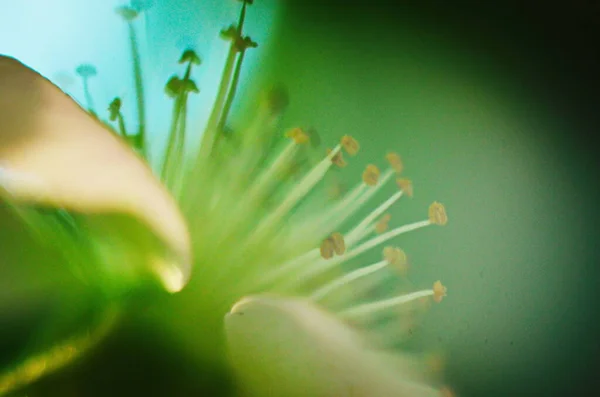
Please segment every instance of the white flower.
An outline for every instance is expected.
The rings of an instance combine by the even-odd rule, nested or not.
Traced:
[[[427,298],[440,302],[447,289],[437,280],[430,289],[387,295],[381,285],[395,279],[401,284],[409,263],[402,249],[384,245],[399,235],[434,224],[445,225],[448,219],[443,205],[434,201],[426,218],[407,225],[392,227],[388,209],[404,196],[413,196],[412,183],[399,175],[404,169],[399,155],[388,152],[386,170],[369,163],[353,189],[333,203],[317,193],[331,168],[347,165],[342,155],[357,156],[361,145],[347,134],[304,171],[298,161],[316,150],[308,145],[316,139],[314,133],[297,127],[286,132],[287,139],[277,140],[280,117],[288,100],[281,91],[270,91],[245,129],[226,134],[226,117],[236,84],[236,63],[240,66],[246,48],[233,39],[221,87],[198,154],[189,168],[185,166],[182,144],[186,126],[187,97],[198,89],[180,89],[185,81],[191,88],[190,63],[183,79],[171,80],[167,88],[174,101],[174,120],[161,177],[166,189],[126,141],[144,145],[144,140],[123,139],[85,111],[49,81],[16,60],[0,56],[0,194],[17,207],[25,205],[53,207],[77,214],[77,228],[86,231],[98,269],[125,290],[152,277],[171,293],[181,290],[190,279],[191,263],[195,263],[193,282],[202,293],[195,298],[224,322],[228,356],[240,382],[241,392],[249,395],[304,396],[436,396],[443,392],[428,379],[420,361],[374,343],[384,337],[382,323],[396,325],[405,320],[402,310]],[[358,222],[355,216],[388,182],[396,180],[399,189]],[[383,257],[374,264],[350,265],[350,261],[373,249],[381,250]],[[240,33],[248,2],[243,2],[241,21],[232,31],[240,40],[252,41]],[[124,122],[113,105],[111,119]]]

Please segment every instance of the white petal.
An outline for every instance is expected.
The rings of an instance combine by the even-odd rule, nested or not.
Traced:
[[[439,391],[427,385],[408,378],[408,374],[402,372],[402,367],[390,366],[391,360],[380,360],[379,355],[369,349],[352,329],[317,307],[303,300],[268,297],[247,298],[236,305],[226,317],[225,324],[230,356],[244,391],[253,396],[273,395],[280,396],[324,396],[385,397],[389,396],[420,397],[439,396]],[[403,361],[403,365],[408,365],[408,361]]]
[[[17,202],[56,207],[78,212],[95,214],[110,213],[131,215],[146,226],[158,237],[180,258],[174,264],[173,259],[156,258],[154,270],[167,288],[173,291],[181,289],[189,276],[190,246],[187,228],[174,200],[155,178],[149,168],[122,140],[109,131],[48,80],[13,58],[0,56],[0,195],[6,195]]]

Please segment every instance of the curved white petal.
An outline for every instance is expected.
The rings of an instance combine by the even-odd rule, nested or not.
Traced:
[[[390,396],[421,397],[440,396],[439,391],[411,377],[411,371],[404,371],[403,366],[410,365],[408,360],[403,360],[401,365],[393,365],[393,360],[384,359],[365,345],[357,333],[334,317],[310,303],[303,300],[272,297],[251,297],[238,302],[226,317],[225,326],[232,364],[237,372],[245,392],[252,396],[274,395],[279,396],[321,396],[386,397]]]
[[[175,253],[178,260],[154,257],[153,269],[168,290],[175,291],[181,289],[189,276],[190,246],[187,228],[175,202],[154,176],[149,168],[122,140],[109,131],[48,80],[13,58],[0,55],[0,195],[7,195],[17,202],[56,207],[87,214],[113,213],[130,215],[146,226]]]

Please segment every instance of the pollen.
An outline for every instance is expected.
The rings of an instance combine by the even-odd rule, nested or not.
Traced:
[[[343,235],[341,233],[335,232],[328,237],[322,241],[320,248],[320,254],[323,259],[331,259],[334,255],[343,255],[346,251],[346,246]]]
[[[383,249],[383,256],[386,261],[392,266],[397,269],[402,273],[406,272],[408,265],[408,259],[406,254],[401,248],[388,246]]]
[[[444,205],[438,202],[435,202],[430,205],[429,210],[429,221],[433,224],[440,225],[444,225],[447,223],[448,219],[445,209]]]
[[[364,183],[369,186],[373,186],[377,185],[379,179],[380,173],[380,171],[375,165],[369,164],[366,168],[362,175],[362,178]]]
[[[327,238],[322,241],[320,248],[320,254],[323,259],[331,259],[333,256],[335,251],[334,244],[331,238]]]
[[[353,156],[357,154],[360,148],[360,146],[357,140],[352,137],[348,135],[344,135],[346,136],[343,136],[340,143],[346,152],[351,156]]]
[[[434,301],[438,303],[442,301],[442,300],[447,294],[447,289],[438,279],[433,285],[433,297]]]
[[[391,219],[391,215],[389,214],[384,214],[379,220],[376,224],[375,226],[375,230],[377,234],[381,234],[387,231],[389,227],[389,223]]]
[[[391,152],[386,155],[386,158],[388,162],[394,171],[398,174],[400,174],[403,170],[403,163],[400,156],[397,153]]]
[[[348,163],[344,160],[343,155],[341,151],[340,151],[331,156],[331,162],[335,165],[340,168],[344,168],[347,164]],[[333,153],[333,149],[327,149],[327,155],[329,156]]]
[[[308,134],[302,129],[297,127],[289,130],[286,133],[286,137],[290,138],[291,139],[297,144],[305,144],[309,142],[310,138]]]
[[[413,188],[412,181],[408,179],[402,178],[400,178],[396,180],[397,185],[403,193],[407,196],[412,198],[413,196]]]
[[[346,249],[345,242],[342,234],[337,232],[336,232],[332,234],[330,238],[333,244],[333,248],[335,253],[338,255],[342,255],[345,253]]]

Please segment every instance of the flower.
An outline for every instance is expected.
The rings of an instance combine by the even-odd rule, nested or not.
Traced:
[[[434,201],[425,220],[391,228],[388,210],[405,195],[413,196],[412,183],[400,175],[404,168],[398,154],[387,153],[388,169],[369,163],[354,187],[336,202],[324,204],[314,192],[320,188],[332,166],[346,166],[342,153],[358,157],[360,146],[357,140],[346,134],[296,181],[286,177],[301,154],[320,149],[309,144],[315,134],[296,127],[278,139],[278,123],[287,104],[287,96],[278,89],[266,93],[253,120],[238,134],[223,134],[245,50],[256,46],[241,31],[248,1],[243,1],[240,21],[224,32],[232,39],[221,85],[196,158],[186,162],[184,147],[188,94],[199,90],[191,78],[191,66],[201,64],[198,54],[186,49],[179,62],[188,65],[184,77],[172,76],[164,90],[174,101],[173,122],[163,160],[160,183],[143,160],[145,140],[127,141],[119,97],[108,106],[110,121],[118,121],[121,137],[77,105],[49,81],[15,59],[0,56],[0,194],[17,209],[24,205],[58,208],[69,211],[86,248],[74,261],[81,267],[85,259],[95,265],[91,279],[100,275],[108,292],[122,299],[122,292],[154,279],[168,292],[179,292],[190,279],[192,263],[198,276],[191,281],[203,286],[203,296],[224,325],[227,355],[245,393],[252,395],[439,396],[442,390],[426,377],[418,362],[390,349],[383,351],[371,343],[381,319],[398,308],[428,298],[440,303],[447,289],[437,280],[430,289],[386,296],[381,281],[402,280],[407,269],[407,256],[400,248],[388,246],[382,249],[383,260],[351,269],[351,261],[402,234],[431,225],[446,225],[447,217],[443,204]],[[43,367],[28,363],[35,376],[0,378],[0,391],[45,374],[40,368],[56,368],[64,362],[64,353],[58,363],[45,355]],[[350,228],[357,214],[391,180],[396,179],[399,189]],[[124,7],[118,11],[132,28],[138,10]],[[143,120],[143,100],[138,98],[140,126]],[[141,79],[138,67],[133,72]]]

